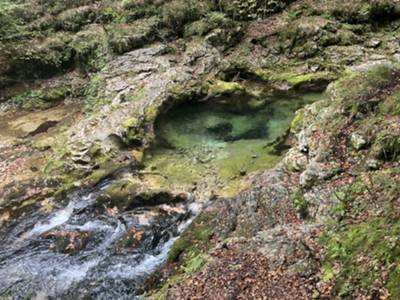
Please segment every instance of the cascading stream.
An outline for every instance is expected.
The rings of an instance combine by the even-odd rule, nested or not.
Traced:
[[[31,219],[36,219],[35,214],[26,216],[20,220],[18,231],[14,230],[5,235],[6,240],[13,241],[6,247],[0,247],[0,295],[24,298],[33,295],[45,297],[79,298],[85,296],[92,296],[98,299],[125,298],[132,299],[137,288],[144,278],[164,262],[173,243],[190,223],[198,211],[197,205],[188,203],[173,205],[161,205],[150,208],[138,208],[131,211],[113,214],[98,208],[97,197],[106,185],[92,192],[82,195],[76,194],[70,197],[67,205],[32,224]],[[131,232],[139,240],[124,246],[124,242]],[[75,236],[76,244],[70,241]],[[71,249],[72,245],[81,249]],[[81,237],[86,240],[79,241]]]

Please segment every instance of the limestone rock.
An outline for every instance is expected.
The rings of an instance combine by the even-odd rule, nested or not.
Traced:
[[[289,150],[289,151],[285,156],[283,160],[283,164],[284,164],[286,169],[290,172],[295,172],[302,171],[306,168],[308,160],[307,156],[303,153],[297,148],[293,148]]]
[[[350,138],[351,146],[356,150],[360,150],[366,146],[367,142],[365,138],[361,135],[356,133],[353,133]]]

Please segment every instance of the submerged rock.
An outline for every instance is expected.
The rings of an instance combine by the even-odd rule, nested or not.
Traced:
[[[72,255],[77,253],[84,249],[89,240],[91,236],[89,232],[75,231],[70,232],[62,231],[50,231],[43,235],[43,238],[50,239],[54,241],[50,246],[50,248],[58,252]]]

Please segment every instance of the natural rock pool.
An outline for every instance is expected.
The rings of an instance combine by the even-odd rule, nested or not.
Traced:
[[[197,196],[206,200],[213,194],[221,196],[230,196],[237,192],[243,184],[243,176],[253,171],[271,168],[278,162],[282,154],[275,146],[274,142],[285,135],[297,110],[305,105],[313,102],[322,98],[321,93],[309,93],[305,94],[288,94],[271,97],[260,107],[251,108],[229,101],[216,99],[204,102],[187,103],[174,108],[159,118],[156,127],[158,142],[147,154],[145,160],[147,177],[161,186],[171,186],[176,189],[187,189],[191,187],[198,191]]]
[[[144,207],[140,203],[117,210],[115,201],[105,202],[100,201],[108,189],[119,184],[113,180],[107,180],[89,191],[79,191],[71,194],[61,202],[55,203],[52,212],[48,213],[45,208],[37,210],[27,210],[5,227],[0,227],[0,238],[7,247],[0,247],[0,297],[19,299],[26,297],[65,299],[134,299],[140,284],[165,261],[169,250],[174,242],[191,222],[201,208],[194,201],[205,201],[213,197],[232,195],[245,186],[245,175],[253,171],[270,168],[278,162],[282,154],[281,149],[277,149],[275,141],[286,134],[296,110],[321,98],[322,94],[302,94],[271,97],[264,105],[251,108],[235,105],[230,101],[216,99],[198,103],[192,102],[173,108],[158,118],[156,125],[156,143],[146,154],[143,169],[137,174],[128,174],[141,185],[146,187],[146,193],[159,190],[183,193],[186,197],[184,202],[156,205],[157,201]]]

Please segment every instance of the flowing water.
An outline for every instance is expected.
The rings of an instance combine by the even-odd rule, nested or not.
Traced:
[[[46,217],[35,213],[29,214],[20,219],[18,224],[10,231],[1,233],[3,247],[0,247],[0,296],[12,299],[30,299],[31,297],[39,299],[55,298],[70,299],[132,299],[136,295],[135,291],[145,278],[165,261],[168,251],[173,243],[189,224],[198,211],[198,206],[193,203],[184,203],[173,206],[163,205],[150,208],[140,208],[127,212],[117,213],[109,212],[98,206],[96,200],[98,195],[108,185],[102,185],[94,191],[83,194],[75,194],[67,199],[68,204]],[[77,251],[65,251],[67,246],[80,247]]]
[[[147,155],[141,180],[163,181],[159,185],[167,186],[172,190],[178,190],[193,193],[185,203],[136,208],[126,211],[119,211],[111,207],[106,207],[97,199],[113,182],[106,181],[91,190],[72,193],[49,214],[39,209],[26,211],[0,229],[0,299],[136,299],[139,286],[147,276],[156,270],[166,259],[169,250],[174,242],[187,227],[200,210],[200,206],[194,202],[208,198],[217,190],[222,196],[224,191],[237,192],[237,186],[245,174],[256,170],[271,168],[282,155],[273,151],[272,141],[285,134],[297,109],[320,98],[321,94],[308,94],[272,99],[264,106],[257,109],[237,109],[228,103],[219,102],[191,103],[173,109],[159,119],[156,125],[158,143]]]

